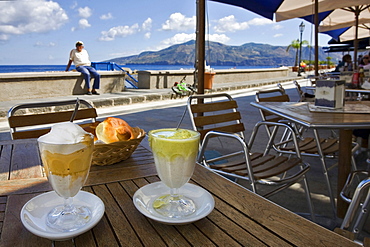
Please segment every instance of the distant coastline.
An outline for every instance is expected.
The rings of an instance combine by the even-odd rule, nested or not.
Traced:
[[[0,73],[12,73],[35,72],[43,72],[60,71],[64,71],[67,65],[0,65]],[[129,68],[133,71],[138,70],[136,71],[147,70],[179,70],[183,69],[186,70],[191,69],[195,69],[191,66],[187,65],[140,65],[135,64],[131,65],[120,65],[125,68]],[[234,67],[226,66],[211,66],[211,68],[216,69],[255,69],[270,68],[274,68],[274,66],[238,66]],[[71,70],[76,68],[73,66],[71,66]]]

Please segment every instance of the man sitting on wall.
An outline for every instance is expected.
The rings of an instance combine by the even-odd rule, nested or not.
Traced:
[[[68,63],[65,71],[68,71],[73,61],[77,71],[82,73],[84,77],[85,81],[85,85],[87,88],[87,95],[93,95],[91,94],[99,95],[99,93],[95,90],[100,88],[100,75],[92,66],[91,68],[91,64],[88,53],[85,49],[84,51],[84,45],[82,41],[78,41],[76,44],[76,49],[71,50],[70,55],[69,61]],[[92,87],[91,88],[90,79],[90,75],[94,78],[94,82]]]

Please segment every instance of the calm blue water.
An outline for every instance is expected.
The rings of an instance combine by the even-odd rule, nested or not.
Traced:
[[[0,65],[0,73],[7,73],[30,72],[35,72],[56,71],[64,71],[67,65]],[[122,67],[130,68],[132,70],[170,70],[189,69],[193,69],[193,67],[188,65],[123,65]],[[274,66],[238,66],[234,67],[228,66],[212,66],[212,68],[217,69],[229,69],[233,68],[238,69],[254,69],[267,68],[271,68]],[[75,68],[72,64],[70,70],[75,69]]]

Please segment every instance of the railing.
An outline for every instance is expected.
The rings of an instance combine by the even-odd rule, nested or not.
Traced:
[[[130,84],[133,88],[138,89],[138,80],[134,77],[127,71],[117,64],[113,62],[93,62],[92,61],[91,66],[98,70],[101,70],[114,71],[115,69],[120,70],[125,72],[125,81]]]

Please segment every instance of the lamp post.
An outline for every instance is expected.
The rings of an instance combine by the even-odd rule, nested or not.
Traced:
[[[303,22],[301,22],[300,26],[299,24],[300,38],[299,54],[299,62],[298,60],[299,64],[298,72],[297,76],[301,76],[301,59],[302,43],[302,35],[305,28],[305,26]]]

